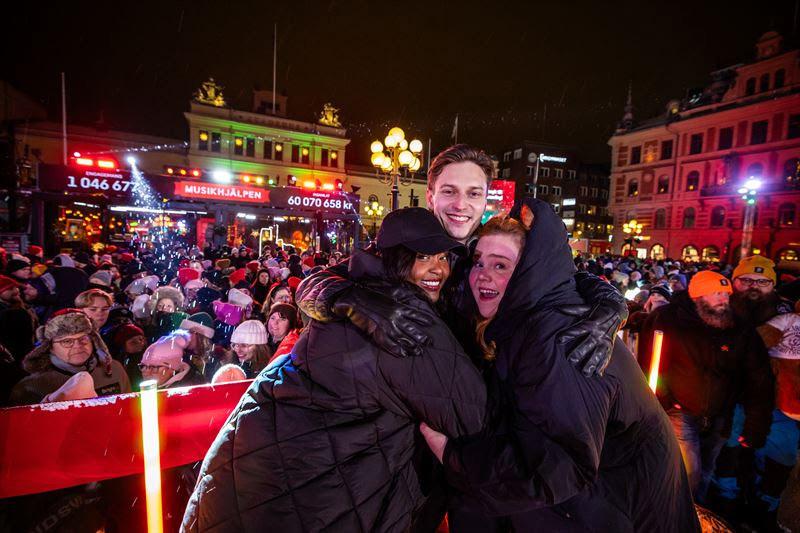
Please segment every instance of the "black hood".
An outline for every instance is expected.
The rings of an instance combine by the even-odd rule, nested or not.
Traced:
[[[532,198],[526,198],[517,202],[509,215],[519,221],[523,204],[531,209],[534,216],[532,227],[528,232],[525,247],[519,262],[511,278],[496,315],[489,330],[496,330],[504,323],[503,329],[523,318],[531,311],[547,307],[580,303],[574,284],[574,275],[576,271],[564,223],[548,203]]]

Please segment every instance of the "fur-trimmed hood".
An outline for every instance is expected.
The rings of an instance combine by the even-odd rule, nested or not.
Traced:
[[[181,290],[177,288],[169,286],[161,286],[150,296],[149,307],[151,313],[155,312],[159,300],[166,298],[172,300],[175,304],[176,311],[183,309],[184,300],[184,296]]]

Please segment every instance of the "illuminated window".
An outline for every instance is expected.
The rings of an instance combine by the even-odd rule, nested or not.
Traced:
[[[791,261],[795,262],[800,260],[800,256],[796,250],[792,249],[785,249],[780,252],[779,257],[779,261]]]
[[[686,191],[696,191],[699,186],[699,171],[693,171],[688,174],[686,182]]]
[[[665,249],[663,245],[659,244],[655,244],[651,247],[650,254],[650,258],[654,260],[661,260],[665,259]]]
[[[243,155],[244,151],[244,139],[241,137],[235,137],[234,140],[234,154],[237,155]]]
[[[800,159],[796,158],[793,158],[786,161],[784,165],[784,180],[786,184],[796,187],[800,181]]]
[[[692,245],[688,245],[683,248],[682,253],[682,258],[684,261],[697,262],[699,259],[699,255],[698,251],[696,247]]]
[[[330,150],[330,166],[334,168],[338,168],[338,151],[334,150]]]
[[[781,227],[793,227],[795,223],[795,217],[796,209],[795,204],[791,203],[785,203],[781,204],[778,210],[778,222]]]
[[[714,246],[706,246],[702,251],[701,260],[709,262],[714,262],[719,261],[720,257],[720,253],[718,248]]]
[[[638,181],[637,179],[633,179],[628,182],[627,191],[627,197],[634,197],[638,196],[639,192]]]
[[[198,148],[199,150],[208,151],[209,132],[200,130],[199,135],[199,139]]]
[[[284,145],[281,143],[275,143],[274,148],[274,159],[278,161],[283,161],[283,157]]]
[[[307,147],[302,147],[301,152],[301,163],[305,164],[309,164],[310,162],[310,149]]]
[[[669,192],[669,187],[670,177],[667,175],[663,175],[658,178],[657,193],[660,194],[665,194]]]
[[[211,152],[221,152],[221,133],[217,132],[212,132],[211,137]]]

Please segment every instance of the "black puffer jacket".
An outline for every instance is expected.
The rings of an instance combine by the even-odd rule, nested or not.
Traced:
[[[414,463],[416,425],[422,420],[451,437],[478,432],[484,424],[486,393],[481,377],[424,296],[409,287],[393,287],[374,279],[360,282],[366,287],[390,295],[402,305],[413,306],[431,316],[427,332],[433,340],[420,357],[398,358],[379,350],[364,334],[348,322],[311,323],[288,355],[279,357],[257,377],[210,448],[183,520],[183,531],[274,531],[283,533],[321,531],[404,531],[410,529],[415,514],[426,501]]]
[[[742,326],[725,330],[709,327],[702,320],[686,290],[676,294],[670,304],[662,307],[650,315],[644,325],[639,343],[642,369],[649,369],[652,356],[652,339],[654,330],[662,330],[664,334],[657,393],[662,404],[667,410],[677,403],[691,415],[710,417],[724,416],[730,420],[737,400],[743,404],[746,416],[742,434],[750,445],[757,448],[763,446],[771,423],[774,395],[774,383],[767,351],[758,333],[751,327]]]
[[[444,461],[449,481],[462,492],[458,507],[451,512],[451,531],[496,531],[511,527],[515,531],[529,531],[688,532],[700,530],[677,443],[666,415],[648,388],[644,376],[631,354],[618,342],[604,377],[585,378],[563,355],[568,347],[555,342],[556,333],[577,320],[559,312],[562,307],[581,303],[573,277],[574,268],[563,224],[547,203],[527,199],[535,216],[523,253],[497,313],[486,331],[487,340],[497,343],[496,361],[489,379],[498,408],[494,410],[490,427],[483,435],[450,441],[445,451]]]

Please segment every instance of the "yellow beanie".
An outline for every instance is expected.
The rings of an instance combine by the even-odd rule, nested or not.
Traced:
[[[776,273],[774,269],[775,265],[773,261],[760,255],[756,255],[743,258],[736,267],[733,272],[732,279],[748,274],[760,274],[776,282]]]
[[[718,292],[725,292],[729,294],[733,293],[731,282],[726,278],[720,274],[709,270],[705,270],[697,273],[690,279],[688,290],[690,297],[694,299]]]

